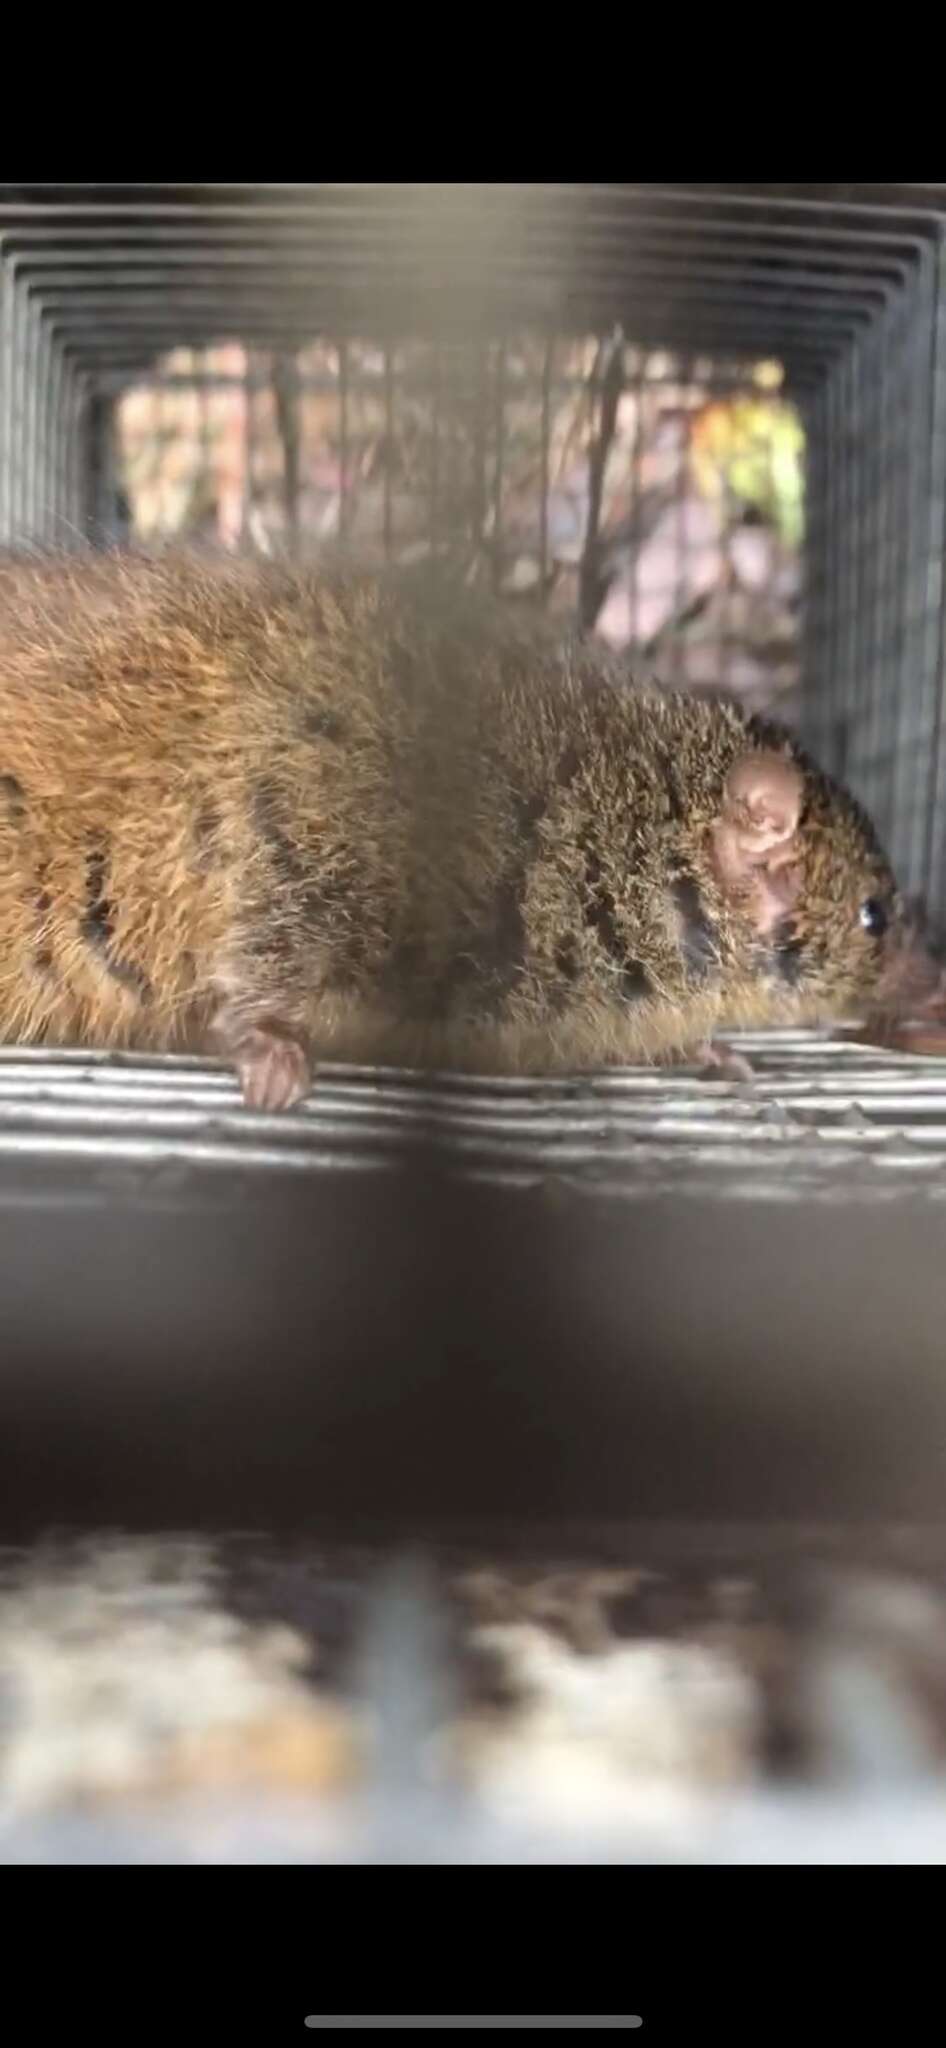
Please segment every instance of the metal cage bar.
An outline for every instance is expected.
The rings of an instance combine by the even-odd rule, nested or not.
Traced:
[[[934,922],[946,920],[946,742],[943,730],[943,553],[946,506],[946,352],[944,345],[946,186],[906,184],[339,184],[263,186],[0,185],[0,540],[113,538],[119,530],[109,452],[107,399],[153,368],[164,350],[240,336],[250,350],[298,352],[300,335],[331,335],[343,360],[339,529],[348,526],[348,425],[358,386],[351,341],[367,333],[386,351],[385,406],[390,428],[403,386],[392,374],[393,351],[409,336],[426,340],[444,374],[441,401],[478,387],[454,348],[462,340],[494,374],[507,337],[525,329],[547,339],[621,330],[633,345],[711,357],[717,377],[737,383],[750,360],[777,355],[809,428],[803,724],[816,745],[874,811],[909,890],[924,895]],[[496,545],[503,528],[507,394],[493,373],[480,394],[481,511],[454,506],[452,423],[439,419],[432,446],[430,529],[476,530],[488,512]],[[548,544],[548,387],[543,389],[539,582],[544,585]],[[390,475],[384,474],[383,544],[392,552],[395,512]]]

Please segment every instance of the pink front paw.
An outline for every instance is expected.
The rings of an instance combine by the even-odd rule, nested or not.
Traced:
[[[726,1047],[707,1041],[696,1048],[695,1057],[701,1068],[704,1077],[745,1083],[753,1081],[755,1077],[750,1063],[741,1055]]]
[[[255,1027],[248,1030],[238,1044],[231,1048],[231,1054],[240,1082],[246,1106],[257,1110],[276,1112],[290,1108],[306,1096],[311,1086],[311,1073],[306,1053],[298,1041],[263,1027]]]

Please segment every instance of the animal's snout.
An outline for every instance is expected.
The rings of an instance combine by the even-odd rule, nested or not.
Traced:
[[[887,949],[877,991],[877,1007],[885,1012],[902,1016],[908,1013],[929,1014],[940,1009],[946,1018],[946,971],[916,934],[909,931]]]

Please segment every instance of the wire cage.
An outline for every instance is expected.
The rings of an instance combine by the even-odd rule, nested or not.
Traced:
[[[446,185],[1,187],[0,542],[116,538],[185,529],[231,542],[308,548],[328,536],[383,553],[452,552],[509,594],[573,611],[671,684],[742,689],[758,704],[780,700],[831,769],[844,774],[875,816],[906,887],[937,925],[944,917],[941,691],[943,496],[942,189],[934,186]],[[773,398],[778,400],[762,446],[751,403]]]
[[[249,351],[238,343],[203,351],[179,349],[117,401],[113,446],[125,530],[144,540],[169,534],[316,556],[326,544],[347,546],[369,561],[445,559],[507,600],[580,622],[671,687],[733,690],[756,706],[794,708],[798,685],[803,436],[796,410],[780,396],[781,365],[762,362],[742,368],[631,347],[620,337],[555,338],[527,334],[466,342],[321,342],[296,353]]]
[[[178,534],[205,544],[307,553],[342,543],[382,560],[441,554],[512,603],[541,605],[606,638],[671,687],[721,689],[781,710],[866,803],[934,929],[944,918],[943,554],[946,435],[942,255],[946,186],[352,185],[0,186],[0,542],[77,547]],[[87,1117],[75,1065],[37,1054],[6,1061],[9,1141],[23,1157],[27,1130],[107,1166],[141,1140],[140,1110],[150,1103],[150,1157],[181,1141],[217,1156],[203,1125],[217,1080],[179,1116],[177,1066],[160,1082],[81,1062],[101,1110]],[[852,1057],[795,1041],[770,1051],[793,1144],[799,1137],[791,1074],[814,1083],[803,1117],[836,1144],[836,1110],[862,1123],[870,1156],[906,1127],[915,1150],[897,1156],[927,1191],[942,1135],[938,1070],[866,1061],[864,1090],[851,1091]],[[771,1102],[674,1093],[692,1084],[670,1079],[635,1096],[656,1147],[677,1145],[670,1104],[687,1110],[687,1144],[760,1157],[775,1128]],[[510,1160],[531,1128],[541,1156],[560,1156],[559,1099],[483,1091],[450,1124],[454,1149],[492,1143]],[[340,1129],[327,1096],[262,1148],[271,1165],[320,1156]],[[602,1114],[619,1157],[621,1095],[577,1088],[584,1116]],[[405,1131],[411,1092],[381,1107]],[[241,1171],[257,1140],[238,1123]],[[51,1086],[58,1101],[50,1124],[40,1106]],[[375,1138],[372,1116],[351,1126]]]
[[[599,1521],[857,1518],[865,1525],[942,1519],[944,1408],[941,1295],[946,1086],[939,1064],[787,1032],[746,1044],[760,1071],[751,1094],[679,1072],[503,1083],[340,1068],[289,1118],[246,1117],[228,1076],[200,1062],[8,1050],[0,1061],[0,1141],[5,1389],[4,1526],[13,1534],[49,1521],[228,1527],[349,1518],[371,1526],[512,1525],[526,1512],[600,1556]],[[340,543],[381,560],[441,555],[512,603],[540,606],[601,636],[670,688],[721,690],[782,714],[869,808],[930,928],[946,937],[946,738],[942,721],[946,448],[946,185],[0,186],[0,545],[90,546],[179,535],[201,544],[309,555]],[[726,1570],[753,1570],[752,1539],[733,1538]]]

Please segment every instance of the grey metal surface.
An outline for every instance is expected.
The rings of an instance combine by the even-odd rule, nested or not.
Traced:
[[[244,1113],[229,1075],[198,1064],[9,1053],[0,1064],[0,1291],[5,1411],[0,1486],[10,1528],[61,1520],[258,1525],[337,1518],[403,1525],[436,1518],[839,1517],[938,1518],[946,1479],[943,1314],[946,1262],[946,1072],[935,1064],[792,1036],[755,1047],[761,1077],[751,1089],[646,1071],[537,1084],[326,1070],[307,1106],[283,1120]]]
[[[0,546],[22,539],[73,542],[82,529],[86,507],[81,455],[87,385],[10,256],[0,224]]]
[[[119,1165],[140,1170],[139,1192],[146,1195],[168,1170],[186,1174],[193,1193],[211,1194],[216,1179],[394,1171],[419,1151],[455,1176],[532,1189],[549,1177],[587,1193],[633,1200],[709,1187],[718,1198],[736,1202],[897,1201],[907,1192],[936,1206],[946,1200],[946,1067],[941,1059],[889,1053],[800,1031],[735,1035],[730,1042],[754,1063],[755,1084],[698,1078],[685,1069],[618,1069],[588,1076],[529,1079],[444,1074],[430,1077],[401,1070],[324,1064],[310,1099],[288,1114],[247,1113],[231,1073],[196,1059],[15,1049],[0,1055],[0,1202],[20,1201],[14,1167],[81,1166],[106,1189]]]
[[[942,658],[944,515],[946,508],[946,359],[944,352],[942,244],[939,238],[920,257],[913,283],[832,369],[807,414],[810,458],[805,725],[814,749],[829,768],[850,781],[876,820],[905,887],[924,899],[934,922],[942,923],[946,900],[943,839]]]
[[[139,365],[160,345],[214,337],[224,316],[232,329],[272,342],[318,329],[375,330],[377,318],[416,330],[469,320],[471,309],[489,326],[523,320],[606,328],[618,319],[640,339],[746,353],[787,352],[802,378],[816,377],[886,307],[936,238],[945,206],[935,187],[603,184],[350,184],[311,185],[7,186],[0,188],[0,223],[10,254],[53,325],[83,365]]]

